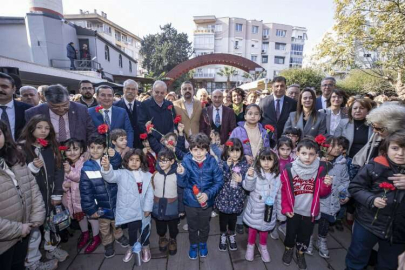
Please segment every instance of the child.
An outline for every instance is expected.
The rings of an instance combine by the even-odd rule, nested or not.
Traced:
[[[137,234],[138,230],[141,236],[142,254],[142,261],[146,263],[150,261],[151,257],[149,246],[149,241],[151,217],[150,215],[153,207],[153,189],[151,183],[151,175],[148,171],[147,161],[143,152],[139,149],[131,149],[124,157],[122,165],[124,169],[121,169],[113,171],[108,158],[104,156],[101,162],[102,168],[101,172],[103,179],[109,183],[117,183],[118,187],[116,215],[116,227],[125,224],[128,226],[129,241],[129,246],[122,261],[129,262],[133,256],[132,248],[136,242],[138,242]]]
[[[250,167],[242,186],[251,193],[244,213],[243,220],[249,227],[248,243],[245,258],[249,261],[253,261],[254,257],[254,250],[257,233],[259,233],[260,239],[259,250],[263,262],[270,262],[270,256],[267,249],[267,240],[268,232],[274,229],[276,224],[276,216],[280,219],[286,219],[281,214],[280,210],[281,196],[279,193],[281,185],[279,174],[278,159],[276,154],[269,148],[262,148],[259,152],[256,158],[254,167]],[[273,210],[270,222],[264,220],[266,204],[266,201],[273,201]]]
[[[209,139],[203,132],[190,136],[189,145],[190,153],[186,154],[182,162],[177,168],[178,180],[178,185],[184,188],[184,194],[183,203],[184,201],[188,226],[190,246],[189,254],[189,258],[193,260],[198,258],[198,252],[200,257],[205,257],[208,255],[207,244],[209,229],[209,222],[215,197],[223,185],[223,174],[214,158],[208,154],[210,143]],[[193,190],[198,191],[198,196],[193,194]]]
[[[304,139],[297,145],[297,159],[292,163],[287,165],[281,175],[282,189],[282,214],[287,215],[287,230],[285,240],[285,250],[282,260],[285,265],[290,265],[293,257],[294,246],[296,246],[296,252],[297,262],[299,269],[307,269],[304,253],[308,247],[314,226],[314,222],[320,211],[320,197],[325,197],[331,193],[331,186],[332,181],[331,177],[327,175],[326,165],[317,158],[318,146],[314,141]]]
[[[218,163],[221,159],[222,147],[221,148],[220,134],[217,132],[213,130],[212,130],[210,134],[211,142],[210,153],[217,161]]]
[[[105,137],[97,134],[90,137],[88,141],[88,148],[91,158],[85,162],[81,171],[80,185],[79,185],[81,200],[81,206],[84,213],[89,217],[96,220],[98,217],[102,243],[105,249],[105,257],[108,258],[115,256],[114,245],[114,239],[123,247],[128,247],[128,239],[124,236],[121,228],[115,226],[115,212],[117,196],[117,185],[112,183],[106,183],[103,179],[101,173],[101,159],[103,156],[107,146]],[[110,161],[114,168],[117,169],[121,163],[121,155],[110,148],[108,151],[110,156],[115,152],[115,154]],[[98,210],[102,210],[104,213],[100,216]]]
[[[78,221],[82,233],[79,239],[77,247],[79,251],[88,244],[90,240],[90,236],[88,228],[88,222],[91,222],[93,238],[91,242],[84,251],[87,254],[92,253],[101,243],[101,239],[99,235],[99,224],[97,219],[88,219],[82,210],[79,186],[80,180],[80,174],[84,163],[87,159],[84,154],[85,145],[82,141],[72,138],[63,143],[68,148],[65,151],[66,160],[64,163],[65,179],[63,183],[63,188],[65,192],[63,198],[63,204],[67,207],[72,218]]]
[[[110,132],[111,140],[111,141],[114,146],[114,148],[121,156],[122,159],[125,155],[130,149],[127,145],[127,134],[125,130],[121,129],[115,129]]]
[[[227,251],[227,239],[230,250],[237,250],[236,237],[235,231],[236,227],[237,216],[242,213],[244,206],[244,201],[246,197],[246,194],[242,187],[242,182],[248,169],[248,165],[244,157],[243,150],[243,146],[240,140],[236,138],[231,138],[225,143],[224,150],[222,154],[219,166],[223,172],[224,180],[224,184],[215,200],[215,205],[219,212],[219,218],[221,237],[220,235],[219,250],[222,251]]]
[[[143,139],[141,138],[143,146],[143,153],[146,155],[149,172],[153,174],[155,172],[156,160],[156,154],[151,148],[148,139]]]
[[[169,254],[174,256],[177,252],[177,245],[176,238],[179,232],[178,228],[179,216],[180,214],[184,214],[183,193],[183,189],[177,187],[177,177],[176,173],[177,165],[175,162],[175,157],[174,152],[164,147],[158,154],[158,163],[156,166],[156,172],[152,178],[152,184],[154,188],[154,202],[152,215],[155,219],[156,223],[157,234],[159,235],[159,250],[162,252],[166,252],[169,248]],[[166,237],[167,228],[169,228],[169,234],[170,238],[169,241]]]
[[[329,137],[326,142],[329,146],[326,156],[328,164],[328,175],[332,177],[331,195],[320,199],[320,204],[321,218],[319,219],[318,230],[318,238],[316,245],[319,251],[319,255],[324,258],[329,258],[329,252],[326,239],[328,232],[330,223],[334,223],[336,220],[336,216],[340,209],[340,205],[348,201],[347,197],[348,195],[347,191],[349,184],[349,177],[345,157],[341,156],[342,149],[337,138],[335,137]],[[307,254],[312,255],[312,240],[307,250]],[[341,196],[344,192],[345,197],[340,200]]]
[[[301,137],[301,130],[297,128],[287,128],[283,133],[283,135],[291,139],[293,144],[293,147],[291,153],[291,158],[296,159],[297,155],[296,156],[297,146]],[[281,170],[280,172],[282,172]]]
[[[55,133],[52,123],[45,117],[41,115],[36,115],[30,119],[23,130],[20,139],[20,143],[26,155],[26,161],[31,172],[35,177],[45,203],[46,217],[46,222],[49,222],[49,217],[54,205],[60,205],[63,193],[62,185],[64,178],[64,170],[62,164],[62,158],[59,149],[59,145],[55,137]],[[49,226],[45,226],[45,234],[44,232],[46,256],[48,259],[52,259],[52,264],[57,264],[56,260],[60,262],[65,261],[69,254],[58,247],[61,238],[55,233],[50,231]],[[31,235],[26,262],[26,268],[35,269],[40,263],[41,254],[39,248],[41,241],[41,233],[39,228],[35,228],[31,231]],[[38,142],[42,140],[42,145]]]
[[[404,239],[405,232],[403,220],[404,212],[404,201],[403,190],[396,188],[405,172],[405,130],[394,132],[386,138],[380,148],[381,154],[363,167],[349,185],[349,192],[357,203],[356,208],[355,223],[353,227],[352,240],[346,258],[346,265],[347,269],[362,269],[366,268],[371,253],[374,246],[378,243],[378,247],[377,264],[374,269],[397,269],[398,265],[398,256],[405,250]]]

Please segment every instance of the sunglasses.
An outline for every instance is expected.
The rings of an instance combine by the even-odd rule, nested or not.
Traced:
[[[386,131],[386,127],[377,127],[373,124],[371,124],[371,125],[374,131],[375,130],[377,132],[382,132]]]

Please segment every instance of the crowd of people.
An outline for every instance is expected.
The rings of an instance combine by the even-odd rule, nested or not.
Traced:
[[[399,256],[405,251],[405,106],[399,101],[376,102],[369,96],[348,97],[344,91],[337,88],[335,78],[327,77],[321,83],[322,95],[318,97],[313,89],[292,85],[287,88],[285,77],[274,77],[271,91],[245,91],[240,88],[208,92],[204,89],[195,90],[190,81],[182,82],[179,96],[174,92],[169,93],[165,82],[156,80],[150,92],[138,95],[139,85],[131,79],[123,83],[123,97],[117,100],[113,89],[107,85],[94,86],[90,81],[80,81],[79,96],[72,97],[63,85],[34,87],[23,86],[17,99],[14,78],[0,72],[0,203],[0,264],[2,269],[54,269],[70,255],[59,244],[66,240],[66,229],[76,224],[81,233],[76,247],[88,255],[103,245],[106,259],[115,256],[114,242],[127,249],[122,261],[129,263],[136,253],[145,264],[151,260],[150,234],[157,233],[159,250],[173,256],[187,256],[192,260],[209,255],[207,244],[211,218],[218,216],[220,231],[218,246],[219,251],[238,250],[237,235],[248,232],[245,257],[246,261],[253,261],[256,242],[263,262],[271,262],[272,245],[267,243],[268,236],[277,240],[283,233],[285,249],[282,258],[274,258],[290,266],[294,256],[299,269],[308,269],[305,256],[314,254],[314,247],[322,258],[329,258],[327,235],[331,230],[344,230],[344,224],[352,231],[352,240],[346,256],[346,269],[365,269],[372,259],[376,260],[376,269],[397,269]],[[188,231],[190,246],[188,254],[177,254],[178,225],[184,217],[187,222],[183,228]],[[155,223],[157,232],[152,232],[151,221]],[[47,260],[41,259],[43,253]]]

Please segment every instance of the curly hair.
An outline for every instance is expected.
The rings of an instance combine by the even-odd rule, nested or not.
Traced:
[[[232,97],[232,95],[235,91],[236,94],[241,96],[243,101],[244,99],[245,101],[246,94],[244,90],[240,88],[236,88],[232,89],[230,93]]]
[[[385,128],[389,135],[390,134],[405,127],[405,106],[389,102],[387,102],[380,106],[370,111],[370,112],[366,117],[367,123],[371,125],[372,124],[377,124]]]

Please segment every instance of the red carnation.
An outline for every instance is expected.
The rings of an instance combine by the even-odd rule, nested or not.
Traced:
[[[249,141],[251,140],[247,139],[243,141],[243,144],[249,144],[251,142]]]
[[[101,110],[105,109],[103,107],[103,106],[100,105],[96,107],[95,110],[98,114]]]
[[[173,140],[169,140],[168,142],[167,140],[167,144],[173,146],[174,146],[174,141]]]
[[[323,143],[321,146],[327,148],[331,147],[330,146],[330,144]]]
[[[148,124],[146,127],[147,132],[148,132],[149,134],[150,130],[154,130],[154,125],[152,124]]]
[[[172,110],[173,106],[174,105],[170,105],[166,108],[169,110]]]
[[[141,135],[140,133],[140,139],[143,140],[147,139],[147,134],[146,133],[142,133]]]
[[[202,108],[205,108],[208,103],[207,101],[202,101],[201,104]]]
[[[324,137],[322,134],[320,134],[315,137],[315,142],[319,145],[323,145],[326,141],[325,135]]]
[[[229,147],[235,146],[234,145],[234,143],[232,141],[228,141],[224,144]]]
[[[43,147],[47,147],[48,143],[48,141],[47,140],[38,138],[37,141],[37,143],[41,145]]]
[[[173,121],[175,125],[176,124],[180,123],[182,119],[181,115],[177,115],[174,119]]]
[[[393,190],[391,191],[395,190],[395,189],[394,185],[387,182],[382,182],[384,183],[380,183],[379,186],[381,188],[385,190],[385,192],[390,191],[388,190]]]
[[[271,125],[265,125],[264,128],[269,132],[274,132],[275,128]]]
[[[67,146],[59,146],[59,150],[61,151],[65,151],[69,149],[68,148]]]
[[[97,129],[99,134],[106,134],[108,132],[109,128],[107,124],[103,124],[99,125]]]

